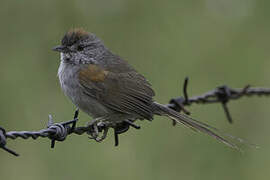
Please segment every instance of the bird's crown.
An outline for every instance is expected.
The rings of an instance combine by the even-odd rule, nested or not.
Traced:
[[[64,36],[61,42],[62,44],[63,45],[70,46],[74,44],[79,41],[86,39],[93,40],[95,39],[95,35],[88,32],[81,28],[73,28],[75,29],[70,29]]]

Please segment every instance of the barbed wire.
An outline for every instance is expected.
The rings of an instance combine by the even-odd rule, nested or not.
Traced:
[[[244,96],[248,97],[255,96],[269,96],[270,94],[270,88],[256,87],[251,88],[250,85],[247,85],[243,88],[234,89],[229,87],[225,85],[217,87],[216,89],[209,91],[201,95],[192,97],[190,98],[189,99],[187,91],[188,81],[188,77],[186,77],[184,82],[183,89],[183,97],[174,98],[170,100],[169,104],[167,104],[167,106],[179,112],[182,111],[186,114],[190,116],[190,112],[185,109],[184,106],[189,106],[195,103],[196,104],[204,104],[221,103],[228,121],[231,123],[233,122],[228,108],[227,105],[230,100],[236,100]],[[175,121],[173,124],[175,125]]]
[[[12,139],[14,140],[18,138],[27,139],[31,138],[35,140],[40,137],[45,138],[49,138],[51,141],[51,148],[55,148],[55,141],[62,141],[66,140],[67,136],[74,134],[81,135],[87,133],[90,139],[95,139],[98,143],[106,138],[109,126],[104,123],[99,123],[97,124],[91,123],[81,127],[76,127],[76,123],[78,120],[79,110],[77,109],[72,120],[65,122],[58,123],[54,123],[51,115],[49,115],[49,119],[47,128],[36,131],[7,131],[2,127],[0,127],[0,148],[1,148],[11,154],[18,156],[19,154],[9,148],[6,147],[7,139]],[[242,97],[259,96],[266,96],[270,95],[270,88],[265,88],[253,87],[253,88],[248,85],[243,88],[234,89],[227,86],[220,86],[199,96],[194,96],[189,98],[187,91],[188,82],[188,78],[185,78],[183,89],[183,96],[171,99],[169,103],[166,106],[175,110],[179,112],[183,111],[185,114],[190,115],[189,111],[185,109],[185,106],[190,106],[193,104],[200,104],[221,103],[224,110],[227,118],[230,123],[233,123],[232,118],[229,112],[227,105],[230,100],[236,100]],[[123,133],[127,131],[131,127],[136,129],[140,129],[140,126],[138,126],[131,121],[127,120],[120,123],[113,127],[114,131],[115,142],[115,146],[119,145],[119,140],[118,135]],[[98,132],[103,132],[102,137],[98,137]],[[173,120],[173,125],[177,124]]]

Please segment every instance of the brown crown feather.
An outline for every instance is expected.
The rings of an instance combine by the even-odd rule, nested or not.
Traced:
[[[68,34],[72,35],[70,34],[74,34],[79,37],[80,37],[90,34],[82,28],[74,28],[72,29],[71,29],[66,33]]]
[[[73,28],[75,29],[71,29],[66,33],[61,42],[63,44],[61,45],[65,45],[69,46],[72,45],[78,41],[82,39],[87,38],[89,35],[89,33],[83,29],[81,28]]]

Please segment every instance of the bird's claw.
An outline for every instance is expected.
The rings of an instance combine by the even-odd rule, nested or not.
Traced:
[[[89,139],[93,139],[97,142],[100,142],[104,140],[107,136],[108,130],[109,130],[109,126],[104,122],[100,122],[96,120],[92,121],[94,122],[89,123],[89,125],[87,126],[91,127],[91,131],[90,131],[87,133],[91,136],[89,136]],[[103,134],[100,136],[99,136],[102,131],[103,131]]]

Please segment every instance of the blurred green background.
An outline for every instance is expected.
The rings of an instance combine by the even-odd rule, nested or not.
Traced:
[[[59,63],[59,54],[51,51],[52,47],[60,43],[60,39],[67,30],[74,27],[82,27],[98,35],[112,51],[126,59],[140,72],[148,78],[156,92],[156,100],[162,103],[167,103],[171,97],[181,96],[181,87],[185,76],[190,76],[189,96],[203,93],[220,85],[226,84],[232,87],[242,87],[248,85],[270,87],[270,52],[269,48],[270,34],[270,1],[240,0],[118,0],[105,1],[95,0],[58,1],[52,0],[41,1],[31,0],[20,1],[16,0],[1,0],[0,13],[1,26],[0,31],[0,84],[0,112],[1,116],[0,125],[9,130],[36,130],[46,127],[48,113],[52,114],[57,122],[71,120],[75,107],[61,92],[57,77],[57,71]],[[49,139],[29,140],[8,140],[8,146],[22,155],[17,159],[0,149],[0,179],[50,180],[69,179],[130,179],[165,180],[163,179],[237,180],[241,179],[250,180],[258,179],[263,180],[269,179],[270,155],[269,129],[270,125],[270,99],[254,97],[232,102],[229,105],[235,123],[231,126],[227,122],[220,104],[203,106],[195,105],[189,108],[193,117],[232,134],[246,139],[259,145],[261,149],[243,147],[243,154],[233,150],[207,136],[195,133],[181,126],[172,127],[171,122],[164,118],[156,117],[153,122],[143,121],[137,123],[143,127],[139,131],[132,129],[127,133],[120,136],[120,146],[115,148],[112,133],[103,143],[97,143],[84,136],[71,136],[62,143],[57,143],[55,149],[50,149]],[[91,119],[81,112],[79,124],[83,125]]]

